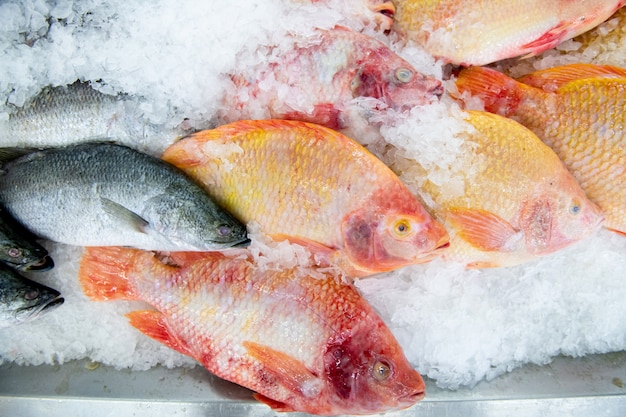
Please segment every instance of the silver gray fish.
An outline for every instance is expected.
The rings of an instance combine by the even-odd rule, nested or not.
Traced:
[[[87,143],[71,146],[37,151],[20,156],[4,165],[0,174],[0,202],[11,215],[33,233],[42,238],[67,244],[82,246],[129,246],[146,250],[167,251],[204,251],[219,250],[249,243],[245,226],[215,203],[204,190],[177,168],[159,159],[124,146],[110,143]]]
[[[17,222],[4,210],[0,208],[0,261],[6,265],[16,269],[30,271],[43,271],[51,269],[54,265],[53,261],[48,255],[48,251],[36,241],[35,237]]]
[[[166,129],[162,126],[148,122],[140,109],[141,100],[124,94],[110,95],[99,92],[86,83],[78,81],[68,86],[46,87],[36,96],[20,108],[7,107],[10,112],[8,121],[0,122],[0,144],[5,147],[55,147],[90,141],[111,140],[148,151],[159,147],[164,148],[177,137],[189,133],[181,129]]]
[[[53,289],[37,283],[26,278],[20,275],[11,269],[0,265],[0,328],[8,327],[14,325],[32,320],[41,314],[61,305],[64,301],[59,292]]]

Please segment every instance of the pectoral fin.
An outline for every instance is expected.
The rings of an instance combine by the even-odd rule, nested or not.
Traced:
[[[186,342],[181,340],[178,336],[170,332],[170,330],[165,320],[165,316],[158,311],[146,310],[141,311],[134,311],[125,315],[130,319],[130,324],[146,335],[162,343],[168,347],[188,356],[194,357],[193,353]]]
[[[518,231],[509,223],[500,217],[488,211],[477,209],[452,209],[447,214],[447,219],[456,230],[458,236],[473,246],[483,251],[506,251],[510,250],[507,244]]]
[[[279,383],[287,387],[292,391],[301,393],[305,395],[312,394],[315,385],[318,379],[316,375],[310,370],[306,366],[303,362],[283,352],[279,351],[267,346],[248,341],[242,343],[247,350],[248,354],[262,363],[266,370],[270,372]]]
[[[146,233],[150,223],[137,214],[123,206],[105,197],[100,198],[103,210],[110,216],[125,225],[132,229],[142,233]]]
[[[518,79],[518,81],[531,86],[553,92],[571,82],[584,79],[595,78],[621,78],[626,77],[626,70],[617,67],[606,65],[577,64],[568,65],[536,71]]]
[[[256,392],[253,396],[256,400],[263,403],[267,405],[274,410],[278,412],[291,412],[296,411],[295,409],[282,402],[276,401]]]

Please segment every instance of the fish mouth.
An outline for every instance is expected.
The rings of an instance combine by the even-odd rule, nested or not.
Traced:
[[[54,262],[50,256],[45,256],[37,261],[22,265],[16,266],[17,269],[24,271],[33,271],[42,272],[51,270],[54,266]]]
[[[425,391],[423,390],[421,391],[417,391],[413,393],[405,395],[399,399],[399,408],[397,409],[404,409],[410,407],[425,398]]]
[[[55,296],[55,297],[48,301],[34,306],[25,307],[16,311],[20,312],[27,311],[28,313],[28,321],[38,316],[43,312],[52,310],[60,306],[64,303],[64,298],[59,294]]]

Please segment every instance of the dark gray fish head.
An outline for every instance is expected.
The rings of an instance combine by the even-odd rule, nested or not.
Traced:
[[[58,291],[30,280],[22,276],[7,268],[1,268],[0,273],[0,327],[5,327],[33,320],[41,314],[49,311],[63,304],[64,300]]]
[[[0,210],[0,262],[17,269],[28,271],[43,271],[51,269],[54,265],[45,248],[36,242],[36,238],[16,221],[4,210]]]

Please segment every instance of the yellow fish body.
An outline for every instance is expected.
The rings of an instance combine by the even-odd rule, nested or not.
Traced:
[[[469,267],[496,267],[516,265],[556,251],[589,236],[599,228],[603,217],[598,207],[587,199],[583,191],[555,153],[529,130],[513,120],[486,112],[470,111],[467,121],[475,128],[465,139],[473,145],[459,157],[457,164],[468,168],[461,170],[466,187],[462,194],[444,184],[434,185],[426,180],[423,190],[435,201],[434,213],[444,224],[451,235],[450,248],[441,255],[446,259],[464,263]]]
[[[325,253],[331,263],[338,265],[351,275],[362,276],[424,261],[438,248],[447,246],[449,238],[443,226],[436,222],[393,172],[358,143],[330,129],[305,122],[277,120],[237,121],[215,129],[196,133],[170,146],[163,155],[163,159],[179,167],[206,187],[208,192],[224,207],[228,207],[243,222],[258,222],[263,233],[288,239],[314,249],[318,256]]]
[[[531,74],[523,78],[528,84],[522,83],[493,70],[482,68],[472,68],[461,71],[457,80],[457,86],[461,92],[468,92],[483,99],[486,110],[513,118],[529,128],[545,143],[553,149],[579,182],[589,198],[601,207],[606,216],[605,227],[626,234],[626,189],[623,185],[626,181],[626,71],[616,68],[587,65],[575,65],[559,67]]]
[[[420,44],[431,54],[452,63],[462,65],[483,65],[507,58],[534,55],[554,47],[563,41],[574,37],[600,24],[626,3],[624,0],[601,0],[583,1],[561,0],[548,1],[543,0],[395,0],[396,11],[393,29]]]

